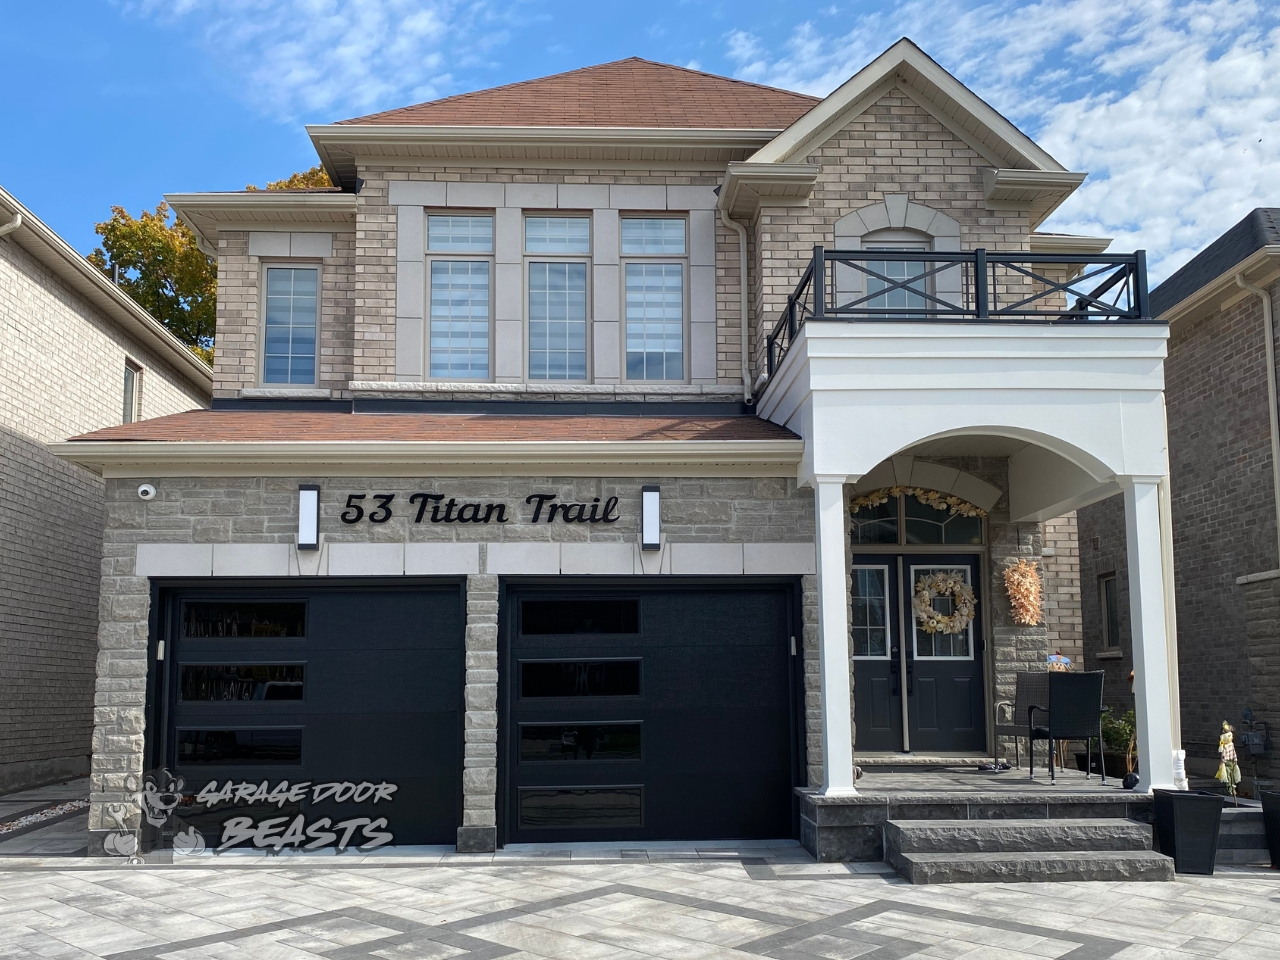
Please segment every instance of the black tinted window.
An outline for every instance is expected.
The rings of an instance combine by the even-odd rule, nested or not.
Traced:
[[[525,698],[638,696],[640,692],[640,660],[587,661],[525,661],[520,664],[520,696]]]
[[[222,601],[212,602],[184,602],[183,609],[183,636],[189,638],[245,637],[301,637],[305,635],[306,603],[299,602]]]
[[[607,761],[641,760],[641,723],[608,723],[602,724],[524,725],[520,727],[520,760],[524,762]]]
[[[181,698],[185,701],[249,701],[302,700],[304,692],[304,666],[300,664],[285,665],[182,665],[181,670]]]
[[[521,828],[639,827],[643,825],[641,786],[582,788],[521,789],[519,796],[519,816]]]
[[[179,766],[263,764],[280,765],[300,765],[302,756],[302,728],[264,728],[231,730],[221,729],[181,729],[177,731],[177,762]]]
[[[521,603],[521,630],[524,635],[591,634],[635,634],[639,632],[639,601],[635,599],[609,599],[589,600],[566,599],[562,600],[526,600]]]

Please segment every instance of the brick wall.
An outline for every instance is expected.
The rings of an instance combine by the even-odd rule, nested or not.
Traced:
[[[1026,214],[987,210],[981,170],[991,164],[898,90],[891,90],[860,116],[803,160],[822,167],[808,208],[761,207],[753,232],[759,245],[756,261],[760,280],[756,292],[755,366],[762,370],[765,335],[772,329],[811,256],[814,244],[834,245],[834,224],[842,215],[883,199],[886,194],[908,194],[909,200],[943,212],[960,222],[962,249],[981,247],[1011,251],[1029,250],[1030,224]]]
[[[143,417],[153,417],[203,406],[201,396],[157,356],[127,336],[9,237],[0,241],[0,585],[0,772],[0,793],[88,772],[102,536],[103,484],[99,477],[52,457],[43,444],[122,422],[125,357],[143,366],[139,403]]]
[[[1047,521],[1043,525],[1043,554],[1040,563],[1042,573],[1044,622],[1048,632],[1048,643],[1052,650],[1070,657],[1079,670],[1083,663],[1083,632],[1081,606],[1080,560],[1076,513],[1073,511],[1065,516]]]
[[[488,543],[539,540],[635,543],[638,537],[640,485],[659,482],[663,490],[663,533],[669,543],[781,543],[814,541],[813,496],[788,479],[649,479],[461,478],[439,481],[398,478],[254,478],[165,478],[154,480],[159,495],[150,503],[137,499],[137,480],[107,480],[107,527],[105,536],[95,718],[90,829],[105,829],[103,804],[129,802],[126,778],[143,772],[150,580],[136,576],[137,543],[293,543],[297,527],[297,483],[316,482],[322,486],[321,532],[327,543],[453,541]],[[410,515],[397,512],[387,523],[346,525],[337,519],[348,492],[395,492],[399,503],[423,488],[445,487],[454,498],[519,503],[531,490],[556,492],[561,500],[590,502],[594,497],[618,496],[620,521],[610,526],[513,523],[505,525],[412,524]],[[496,782],[496,577],[484,573],[468,578],[464,824],[478,828],[492,823]],[[804,576],[802,605],[810,782],[821,783],[815,576]]]
[[[262,258],[248,255],[248,231],[222,231],[219,243],[214,397],[236,397],[240,389],[261,386],[259,340],[263,321],[260,302],[263,279]],[[335,395],[348,395],[348,384],[354,378],[355,282],[356,241],[353,231],[333,233],[333,256],[321,261],[321,298],[318,337],[318,386],[335,391]]]
[[[1123,496],[1117,495],[1078,511],[1078,532],[1082,636],[1085,670],[1104,670],[1104,703],[1121,716],[1135,705],[1128,679],[1133,668],[1132,643],[1127,566],[1127,542]],[[1119,647],[1107,649],[1103,648],[1103,617],[1100,580],[1112,574],[1116,575],[1119,622]]]

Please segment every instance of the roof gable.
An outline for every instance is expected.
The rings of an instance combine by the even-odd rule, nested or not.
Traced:
[[[776,163],[799,162],[896,86],[997,168],[1065,172],[1065,168],[1009,121],[905,37],[893,45],[802,116],[749,159],[753,163]]]
[[[675,129],[781,129],[789,126],[820,102],[820,98],[634,57],[617,61],[459,95],[346,120],[341,124],[360,125],[668,128]]]

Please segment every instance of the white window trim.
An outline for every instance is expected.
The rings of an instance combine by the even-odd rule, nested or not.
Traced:
[[[888,564],[881,565],[873,564],[855,564],[850,567],[852,572],[863,570],[876,570],[883,571],[885,588],[884,598],[886,618],[886,652],[883,656],[861,655],[851,655],[851,659],[856,661],[883,662],[892,661],[892,620],[894,609],[890,604],[890,568]],[[852,621],[852,594],[850,600],[850,641],[852,645],[854,627]]]
[[[632,212],[620,214],[618,234],[619,250],[619,311],[620,325],[619,346],[620,354],[619,359],[620,381],[624,383],[647,384],[688,384],[691,378],[691,295],[690,246],[692,241],[688,213],[657,213],[647,214]],[[630,263],[680,264],[682,271],[682,376],[679,380],[630,379],[627,375],[627,362],[626,267]],[[685,238],[683,255],[622,253],[622,222],[629,219],[652,219],[681,220],[684,224]]]
[[[262,388],[275,389],[318,387],[321,381],[322,330],[324,314],[324,284],[325,278],[323,261],[318,258],[261,258],[259,262],[259,293],[257,327],[259,348],[257,352],[257,385]],[[317,270],[317,296],[314,376],[311,384],[297,383],[266,383],[265,378],[265,357],[267,294],[267,271],[271,268],[311,268]]]
[[[496,261],[497,233],[497,218],[494,210],[466,208],[425,208],[423,223],[423,255],[422,344],[422,367],[424,382],[467,382],[482,383],[493,382],[495,374],[496,301],[497,269]],[[488,350],[487,362],[488,374],[483,378],[436,377],[431,374],[431,265],[433,261],[483,261],[489,263]],[[473,217],[489,217],[493,227],[491,249],[488,253],[461,251],[434,251],[430,249],[430,216]]]
[[[537,384],[591,384],[595,382],[593,357],[594,347],[593,333],[594,321],[594,256],[595,232],[594,219],[590,211],[560,211],[523,210],[521,218],[522,283],[523,370],[523,382]],[[535,379],[530,376],[531,344],[530,281],[532,263],[581,263],[585,265],[586,280],[585,291],[585,375],[582,379]],[[586,219],[588,226],[588,253],[530,253],[527,248],[527,221],[538,218],[571,219]]]
[[[125,411],[127,396],[122,396],[121,410],[123,423],[127,424],[142,421],[142,392],[144,367],[127,354],[125,360],[126,380],[128,372],[132,372],[133,376],[132,385],[132,399],[128,404],[129,410],[129,420],[123,420],[123,415]]]
[[[918,641],[920,633],[919,624],[913,614],[911,618],[912,630],[912,657],[914,661],[930,662],[935,661],[973,661],[975,657],[974,621],[970,622],[966,629],[967,634],[969,654],[965,656],[920,656],[918,652]],[[969,565],[936,564],[913,564],[909,566],[910,588],[913,597],[917,578],[917,571],[950,571],[963,570],[965,582],[972,587],[971,572]]]

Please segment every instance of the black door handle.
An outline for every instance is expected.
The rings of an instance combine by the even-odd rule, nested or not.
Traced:
[[[892,689],[891,696],[896,697],[901,696],[901,673],[900,652],[898,646],[893,646],[891,653]]]
[[[908,658],[906,669],[906,691],[908,697],[913,696],[913,667],[914,661]]]

